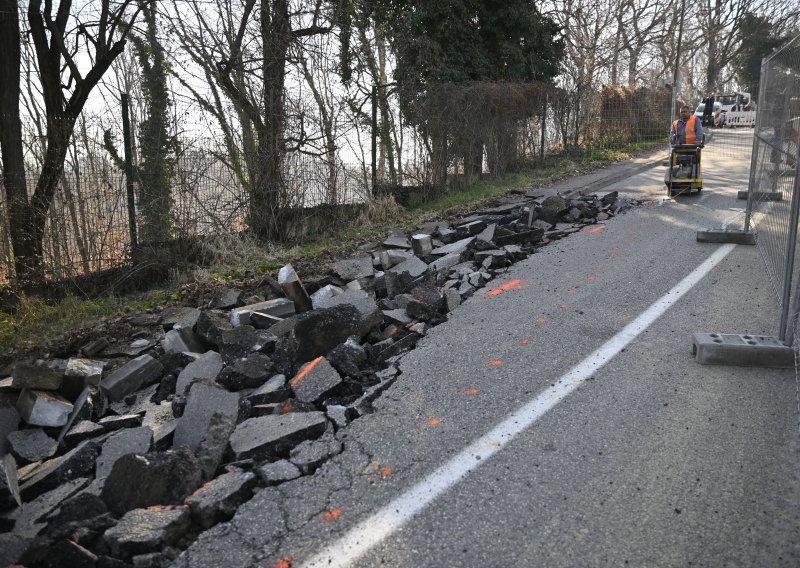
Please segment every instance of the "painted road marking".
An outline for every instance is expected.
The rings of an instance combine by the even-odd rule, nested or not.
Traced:
[[[560,378],[549,388],[510,415],[489,432],[476,440],[450,460],[375,513],[359,523],[304,564],[302,568],[343,568],[349,566],[401,527],[440,495],[447,491],[506,445],[576,389],[627,346],[663,314],[728,255],[737,245],[728,244],[721,247],[680,282],[613,337]]]

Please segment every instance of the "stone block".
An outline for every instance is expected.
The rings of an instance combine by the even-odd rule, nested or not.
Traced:
[[[185,534],[190,522],[190,514],[187,508],[154,508],[152,509],[137,509],[127,512],[114,527],[110,528],[104,534],[104,538],[114,556],[128,561],[134,556],[162,550],[166,547],[176,544]]]
[[[383,241],[382,245],[388,248],[393,248],[410,249],[411,246],[402,230],[395,230]]]
[[[184,393],[185,390],[194,380],[201,379],[215,380],[223,368],[223,363],[221,355],[214,351],[209,351],[187,365],[178,375],[175,392],[180,394]]]
[[[238,506],[251,498],[257,482],[257,476],[251,472],[237,471],[232,471],[217,478],[203,486],[186,500],[193,520],[200,528],[207,529],[220,522],[229,520],[235,513]]]
[[[355,337],[349,337],[347,341],[335,347],[326,357],[329,363],[343,376],[360,377],[360,369],[366,364],[367,358],[365,350]]]
[[[8,435],[18,429],[20,418],[19,412],[16,408],[14,402],[17,397],[2,395],[0,398],[0,441],[6,439]],[[5,448],[4,444],[0,443],[0,457],[5,454]]]
[[[76,399],[86,386],[99,386],[107,363],[104,361],[80,358],[70,358],[67,363],[62,384],[62,393],[71,400]]]
[[[230,439],[230,447],[237,459],[274,460],[288,456],[290,450],[303,441],[319,437],[325,430],[327,426],[327,420],[322,412],[291,412],[283,415],[263,416],[246,420],[237,426]]]
[[[362,255],[357,257],[339,260],[331,266],[332,271],[345,281],[358,280],[356,279],[371,277],[374,275],[374,267],[371,255]]]
[[[96,479],[104,479],[110,474],[114,464],[124,455],[133,454],[145,454],[150,451],[153,437],[153,432],[149,427],[143,426],[135,428],[130,428],[114,433],[103,442],[101,452],[96,463]]]
[[[198,380],[190,387],[185,409],[177,425],[174,437],[174,445],[195,447],[201,442],[206,434],[212,417],[216,412],[235,419],[238,415],[239,396],[210,381]]]
[[[341,294],[345,291],[342,288],[329,284],[319,289],[318,291],[311,295],[312,304],[314,309],[320,308],[320,303],[330,299],[339,294]]]
[[[217,383],[232,391],[236,391],[248,388],[254,388],[263,385],[271,375],[272,365],[272,361],[268,356],[261,353],[254,353],[244,358],[238,359],[231,365],[222,370],[216,380]]]
[[[161,378],[163,371],[163,365],[158,361],[146,353],[130,361],[104,378],[100,383],[100,387],[111,402],[122,400],[127,395],[135,392],[141,388],[157,382]]]
[[[393,273],[397,274],[408,273],[412,279],[417,278],[423,274],[428,270],[428,265],[417,257],[412,257],[407,260],[390,268],[387,273]]]
[[[362,290],[349,290],[320,303],[318,306],[319,309],[331,308],[337,306],[347,304],[354,306],[359,312],[361,319],[358,332],[362,337],[366,335],[374,328],[380,326],[383,320],[381,311],[373,297],[368,293]]]
[[[166,307],[161,314],[161,324],[166,332],[174,328],[193,330],[201,313],[199,309],[190,307]]]
[[[472,236],[454,242],[444,246],[433,249],[432,255],[443,256],[455,253],[457,254],[461,254],[465,252],[475,239],[476,237]]]
[[[492,246],[494,245],[493,240],[494,242],[495,232],[497,226],[496,222],[488,225],[476,236],[476,240],[479,244],[481,243]]]
[[[142,455],[128,454],[119,458],[114,464],[102,487],[101,497],[110,510],[116,515],[121,515],[133,509],[158,505],[178,505],[202,484],[202,473],[199,462],[192,449],[186,448],[161,452],[152,452]]]
[[[250,325],[250,314],[255,311],[283,318],[293,315],[296,311],[294,302],[286,298],[278,298],[272,300],[251,304],[231,310],[230,321],[233,326],[246,325]]]
[[[483,231],[486,226],[486,222],[482,220],[476,220],[461,225],[456,227],[456,230],[459,236],[463,236],[467,237],[476,235]]]
[[[286,459],[282,459],[275,462],[265,464],[256,469],[256,473],[263,484],[267,486],[272,486],[301,477],[302,474],[298,467]]]
[[[256,329],[250,325],[242,325],[230,330],[223,332],[219,345],[219,351],[225,361],[229,361],[236,358],[244,357],[258,351],[266,351],[270,350],[277,338],[271,331],[267,330]]]
[[[425,234],[417,234],[412,236],[411,243],[412,241],[412,249],[415,255],[420,256],[426,256],[432,253],[433,247],[431,235]]]
[[[14,365],[12,373],[12,387],[21,390],[25,389],[45,391],[54,391],[60,389],[63,379],[64,373],[62,370],[40,365],[19,362]]]
[[[342,384],[342,379],[338,372],[330,364],[325,357],[320,356],[302,367],[298,373],[289,383],[297,399],[303,402],[311,402],[320,401],[328,396]]]
[[[28,424],[47,427],[58,427],[66,424],[73,406],[68,400],[50,392],[24,389],[20,394],[16,406],[20,416]]]
[[[287,298],[294,302],[296,310],[299,313],[312,309],[311,300],[302,282],[290,263],[281,268],[278,275],[278,282]]]
[[[226,313],[219,310],[206,310],[201,312],[196,327],[197,334],[210,344],[218,346],[223,332],[233,328],[229,317]]]
[[[45,460],[52,457],[56,453],[58,445],[56,440],[47,435],[40,427],[35,429],[30,429],[20,430],[10,433],[6,439],[9,450],[16,459],[18,463],[25,464],[33,462]]]
[[[344,304],[328,308],[315,310],[298,315],[294,329],[288,337],[295,364],[301,364],[327,353],[337,345],[346,341],[349,336],[359,335],[366,326],[360,311],[354,305]]]
[[[176,329],[178,328],[167,331],[162,344],[164,352],[168,354],[173,354],[189,352],[201,353],[205,351],[199,336],[194,333],[191,328],[186,328]]]

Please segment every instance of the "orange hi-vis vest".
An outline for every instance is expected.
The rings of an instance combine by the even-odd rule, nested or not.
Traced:
[[[692,144],[696,143],[696,128],[695,124],[696,120],[696,116],[692,115],[687,121],[685,127],[685,144]],[[678,124],[679,120],[675,120],[673,126],[675,133],[676,139],[676,143],[678,140]]]

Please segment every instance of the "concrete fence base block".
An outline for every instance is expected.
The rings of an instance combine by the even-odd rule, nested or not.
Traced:
[[[717,243],[730,243],[746,245],[756,245],[756,233],[751,231],[736,230],[732,229],[699,229],[696,234],[696,238],[697,242]]]
[[[754,192],[753,198],[757,201],[780,201],[784,198],[782,192]],[[748,200],[748,190],[739,190],[736,197],[740,200]]]
[[[795,361],[794,349],[783,344],[777,337],[771,336],[709,333],[693,333],[692,353],[698,363],[706,365],[720,365],[783,368],[789,368],[794,367]]]

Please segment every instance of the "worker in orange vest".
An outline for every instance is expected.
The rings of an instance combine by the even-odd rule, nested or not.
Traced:
[[[700,120],[691,113],[691,109],[685,105],[680,108],[680,118],[674,121],[670,133],[670,141],[671,145],[684,144],[703,144],[704,140],[704,134],[702,125]]]

